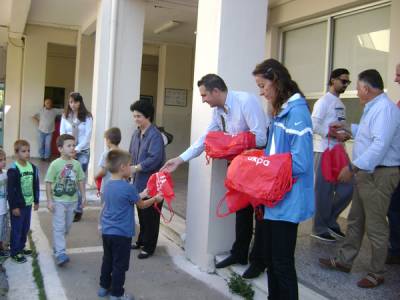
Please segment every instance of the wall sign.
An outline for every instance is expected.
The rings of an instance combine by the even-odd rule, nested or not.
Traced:
[[[186,107],[187,103],[187,90],[185,89],[180,89],[166,88],[165,91],[165,95],[164,104],[170,106],[175,106]]]

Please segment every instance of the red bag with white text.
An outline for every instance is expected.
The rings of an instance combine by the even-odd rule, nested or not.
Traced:
[[[349,165],[350,161],[343,144],[339,143],[330,149],[329,147],[322,153],[321,158],[321,170],[322,174],[326,181],[333,183],[337,183],[340,172],[343,168]],[[329,146],[329,141],[328,144]]]
[[[236,201],[240,198],[240,203],[244,202],[244,198],[255,207],[262,205],[269,207],[273,207],[278,204],[291,189],[295,181],[292,176],[292,163],[291,154],[288,153],[266,156],[263,150],[249,150],[235,157],[228,168],[225,185],[228,190],[225,196],[227,199],[228,211],[234,212],[232,208],[236,208],[242,206],[239,204],[230,204],[231,201]],[[217,216],[226,216],[217,210]]]
[[[207,135],[205,139],[205,149],[207,161],[211,158],[223,159],[232,160],[236,156],[248,149],[255,148],[256,146],[256,139],[254,134],[248,131],[246,131],[236,134],[229,134],[222,131],[210,131]]]
[[[160,214],[164,221],[167,223],[171,222],[172,218],[174,214],[171,203],[175,196],[173,188],[174,186],[171,176],[168,172],[158,172],[151,175],[147,183],[147,187],[149,196],[153,197],[157,195],[157,194],[161,194],[166,202],[167,202],[168,208],[170,212],[170,219],[168,220],[164,217],[157,205],[157,203],[154,203],[154,207]]]

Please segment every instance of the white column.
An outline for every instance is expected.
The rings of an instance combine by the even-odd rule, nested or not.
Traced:
[[[3,130],[4,134],[3,139],[4,143],[3,147],[7,155],[11,157],[14,153],[13,146],[14,141],[20,138],[21,105],[22,79],[23,55],[24,55],[23,42],[14,40],[12,44],[8,42],[7,51],[6,73],[5,90],[4,126]],[[20,47],[14,46],[16,45],[20,45]]]
[[[208,105],[202,103],[198,90],[197,81],[204,75],[208,73],[217,73],[225,80],[229,89],[256,92],[256,86],[251,73],[256,64],[264,58],[265,52],[266,25],[268,1],[264,0],[245,1],[241,0],[200,0],[198,8],[196,52],[195,62],[191,134],[191,143],[203,133],[211,118],[211,110]],[[206,165],[204,156],[190,161],[188,192],[187,223],[186,253],[187,257],[205,271],[212,271],[214,267],[214,256],[220,252],[230,250],[234,237],[234,231],[235,219],[233,215],[220,220],[216,216],[216,204],[225,192],[223,184],[226,172],[226,164],[222,161],[216,161],[209,165]]]
[[[95,53],[92,106],[92,112],[94,116],[94,121],[91,145],[91,162],[89,168],[89,178],[92,178],[100,156],[104,148],[104,132],[108,127],[115,126],[120,127],[122,134],[121,148],[127,149],[134,128],[131,113],[129,109],[131,103],[139,99],[140,91],[140,83],[145,7],[145,3],[141,0],[103,0],[100,4],[98,15],[96,33]]]
[[[92,99],[93,77],[94,61],[95,39],[95,34],[87,35],[82,34],[78,32],[77,47],[76,65],[75,76],[75,85],[74,90],[80,92],[83,97],[86,107],[91,110]]]

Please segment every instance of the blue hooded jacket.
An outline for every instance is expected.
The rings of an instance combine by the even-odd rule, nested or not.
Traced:
[[[264,219],[273,220],[286,221],[294,223],[298,223],[312,217],[314,213],[314,193],[313,186],[314,182],[313,163],[313,136],[311,116],[305,99],[299,94],[295,94],[282,106],[283,110],[274,118],[270,128],[270,132],[266,149],[265,150],[266,156],[271,154],[272,139],[274,139],[275,153],[286,153],[290,152],[292,156],[292,173],[296,181],[291,191],[285,195],[283,199],[276,206],[272,208],[265,207]]]

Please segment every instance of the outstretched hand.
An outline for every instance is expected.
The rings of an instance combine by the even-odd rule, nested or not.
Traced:
[[[178,166],[184,162],[180,157],[178,157],[168,160],[160,170],[161,171],[165,171],[170,173],[176,170]]]

